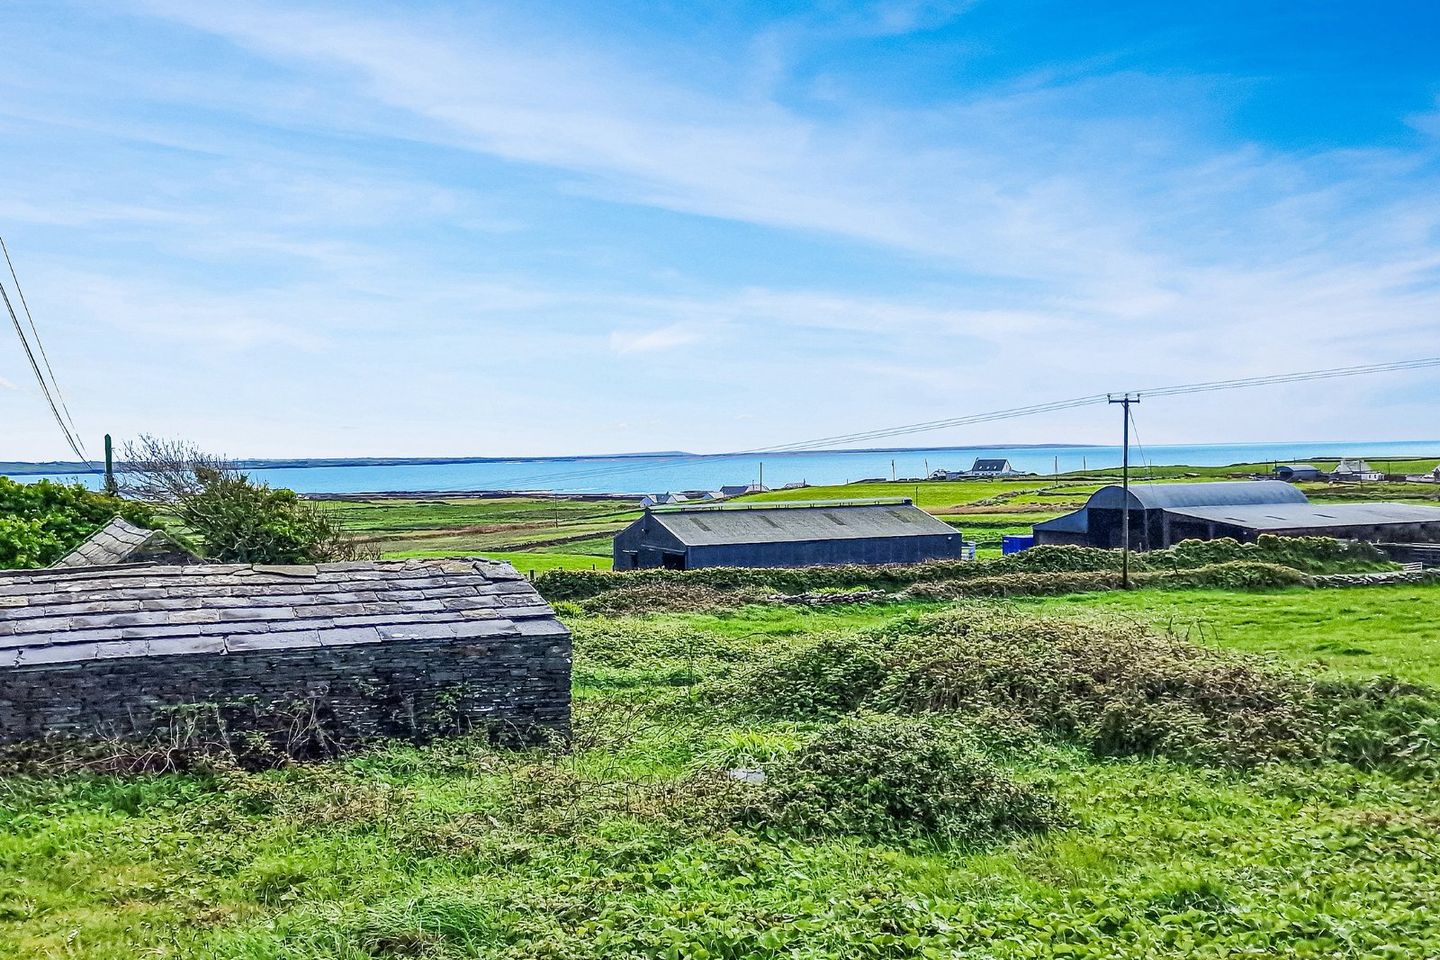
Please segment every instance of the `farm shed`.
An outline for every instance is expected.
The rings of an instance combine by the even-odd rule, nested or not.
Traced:
[[[134,563],[150,563],[183,565],[201,562],[197,556],[162,531],[139,527],[117,516],[94,533],[72,551],[52,564],[52,568],[100,566]]]
[[[963,544],[959,531],[914,506],[908,499],[890,502],[846,502],[781,504],[747,507],[700,507],[647,512],[615,537],[613,550],[616,570],[647,568],[693,569],[707,567],[787,567],[851,563],[864,564],[911,563],[934,559],[962,557]]]
[[[1284,464],[1276,466],[1273,470],[1273,474],[1276,479],[1289,482],[1306,482],[1323,480],[1326,476],[1320,469],[1310,464]]]
[[[503,739],[526,741],[568,729],[570,697],[570,636],[548,605],[507,563],[470,560],[362,562],[288,566],[230,565],[85,567],[0,573],[0,743],[59,735],[141,737],[163,731],[178,711],[198,704],[224,713],[228,722],[265,727],[264,719],[304,706],[323,720],[327,736],[344,741],[396,735],[422,740],[438,732],[484,727]]]
[[[1311,504],[1303,492],[1283,480],[1256,481],[1130,485],[1128,499],[1132,547],[1139,550],[1162,549],[1182,540],[1229,538],[1250,542],[1260,535],[1319,536],[1372,541],[1440,542],[1440,508],[1391,503]],[[1096,491],[1081,510],[1033,526],[1037,544],[1074,544],[1111,548],[1122,546],[1122,522],[1127,505],[1125,490],[1116,484]]]

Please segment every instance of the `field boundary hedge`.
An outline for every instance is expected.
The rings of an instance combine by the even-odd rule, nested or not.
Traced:
[[[1122,564],[1120,551],[1076,546],[1042,546],[993,560],[977,561],[942,560],[910,565],[845,565],[792,568],[708,568],[697,570],[585,571],[551,570],[536,578],[535,586],[550,601],[585,601],[615,590],[640,587],[701,587],[720,592],[763,590],[795,595],[829,589],[862,589],[898,592],[923,583],[964,581],[1012,575],[1118,573]],[[1234,540],[1186,541],[1168,549],[1132,555],[1132,571],[1176,574],[1235,562],[1286,568],[1303,574],[1356,573],[1395,569],[1383,553],[1368,543],[1327,538],[1285,538],[1266,535],[1247,545]]]

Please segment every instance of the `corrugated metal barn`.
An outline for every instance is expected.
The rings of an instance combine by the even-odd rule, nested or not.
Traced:
[[[1311,504],[1305,494],[1285,481],[1259,481],[1130,485],[1128,497],[1132,547],[1138,550],[1161,549],[1187,539],[1231,538],[1245,542],[1264,534],[1295,536],[1322,536],[1378,542],[1440,542],[1440,508],[1393,503]],[[1124,488],[1114,484],[1095,492],[1082,510],[1034,525],[1036,544],[1073,544],[1110,548],[1122,546],[1122,524],[1127,502]]]
[[[909,499],[891,502],[809,503],[738,507],[703,507],[648,511],[614,538],[614,563],[617,570],[650,568],[693,569],[708,567],[790,567],[814,565],[915,563],[935,559],[957,559],[962,556],[963,542],[959,531],[914,506]]]

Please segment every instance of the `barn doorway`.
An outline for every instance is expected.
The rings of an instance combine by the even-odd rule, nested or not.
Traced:
[[[682,571],[686,569],[686,558],[684,553],[677,553],[665,552],[662,556],[662,565],[664,569],[671,570],[678,570]]]

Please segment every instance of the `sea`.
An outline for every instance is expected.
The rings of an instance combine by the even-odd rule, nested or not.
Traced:
[[[246,468],[252,478],[308,494],[347,494],[417,492],[529,491],[580,494],[634,494],[707,490],[760,482],[773,489],[788,484],[837,484],[869,479],[922,479],[937,470],[965,470],[978,458],[1008,458],[1016,469],[1041,475],[1120,466],[1123,451],[1117,446],[1003,446],[824,450],[778,453],[708,454],[665,453],[575,457],[447,459],[440,463],[415,460],[388,463],[327,461],[323,465]],[[1285,463],[1352,456],[1365,458],[1378,468],[1403,473],[1405,466],[1387,467],[1386,458],[1440,458],[1440,440],[1163,445],[1131,448],[1132,464],[1142,478],[1146,466],[1220,466],[1242,463]],[[16,480],[74,480],[98,489],[102,478],[96,473],[12,474]]]

